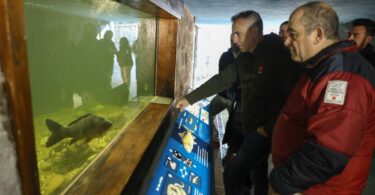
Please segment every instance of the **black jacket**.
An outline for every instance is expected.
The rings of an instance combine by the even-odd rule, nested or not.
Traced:
[[[225,70],[214,76],[198,88],[189,94],[185,96],[189,103],[194,103],[201,99],[208,97],[232,86],[239,77],[240,82],[243,119],[243,132],[246,133],[256,130],[260,125],[264,127],[268,135],[270,136],[277,117],[281,109],[297,79],[297,66],[291,61],[289,52],[285,47],[281,38],[273,33],[269,35],[265,35],[253,53],[246,52],[239,55],[233,64],[230,64]]]
[[[375,68],[375,53],[373,49],[373,46],[370,44],[368,44],[364,49],[360,50],[360,54]]]

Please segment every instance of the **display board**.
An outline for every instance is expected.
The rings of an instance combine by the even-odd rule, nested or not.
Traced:
[[[211,194],[212,188],[212,175],[211,142],[211,138],[209,114],[209,101],[204,100],[188,107],[183,111],[179,113],[179,115],[175,121],[171,132],[155,170],[149,187],[147,193],[149,195],[163,194],[164,195],[174,194],[189,195],[207,195]]]

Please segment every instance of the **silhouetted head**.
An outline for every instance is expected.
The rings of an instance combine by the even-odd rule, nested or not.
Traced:
[[[110,40],[112,40],[113,34],[114,33],[110,30],[107,30],[104,35],[103,39]]]
[[[122,37],[120,40],[120,47],[124,47],[125,48],[130,47],[130,45],[128,39],[126,37]]]

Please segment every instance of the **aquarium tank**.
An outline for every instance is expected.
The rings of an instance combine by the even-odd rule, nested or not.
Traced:
[[[156,17],[111,0],[24,0],[26,40],[28,55],[29,73],[31,88],[34,129],[41,194],[59,194],[65,191],[86,168],[97,158],[101,151],[119,136],[140,112],[147,106],[154,96],[155,86],[155,59]]]

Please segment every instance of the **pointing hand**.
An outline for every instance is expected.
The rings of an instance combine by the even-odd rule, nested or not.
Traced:
[[[183,98],[178,98],[176,102],[175,107],[181,111],[186,107],[190,105],[190,104],[186,99],[182,97]]]

